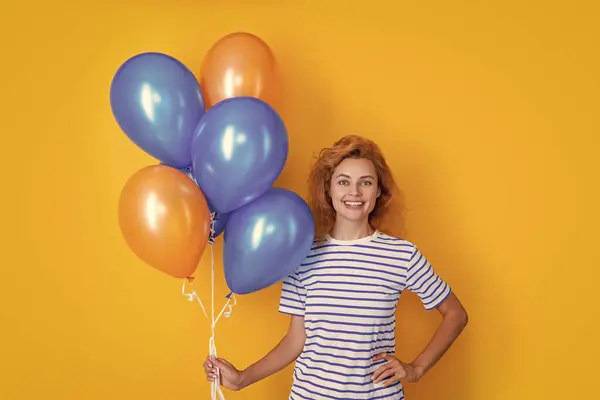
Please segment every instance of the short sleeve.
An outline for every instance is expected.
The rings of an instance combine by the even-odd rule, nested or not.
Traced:
[[[407,274],[406,288],[416,294],[422,302],[426,310],[433,309],[443,302],[451,292],[451,288],[441,277],[437,275],[432,266],[419,250],[415,247],[409,263]]]
[[[294,272],[283,279],[282,290],[280,298],[279,311],[283,313],[300,316],[304,316],[305,310],[306,290],[297,272]]]

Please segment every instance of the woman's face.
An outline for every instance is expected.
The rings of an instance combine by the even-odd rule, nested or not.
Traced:
[[[339,164],[333,173],[330,186],[330,195],[332,200],[332,204],[338,216],[351,221],[359,221],[367,219],[369,215],[375,206],[377,198],[380,193],[378,182],[376,169],[371,160],[360,158],[347,158]]]

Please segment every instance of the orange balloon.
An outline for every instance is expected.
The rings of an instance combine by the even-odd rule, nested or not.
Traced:
[[[118,208],[119,225],[126,242],[132,251],[142,260],[151,266],[176,278],[186,278],[191,276],[196,269],[208,241],[210,228],[210,212],[206,199],[201,191],[191,179],[179,170],[167,166],[157,165],[143,168],[131,176],[124,186],[121,193]]]
[[[277,108],[279,94],[279,84],[276,59],[270,47],[261,38],[249,33],[239,32],[227,35],[220,39],[210,48],[205,57],[199,79],[206,103],[207,109],[219,102],[228,98],[244,96],[259,98],[273,107]]]

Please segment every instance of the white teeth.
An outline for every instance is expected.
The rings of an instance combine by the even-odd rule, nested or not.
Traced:
[[[362,202],[343,202],[346,204],[352,206],[360,206],[364,203]]]

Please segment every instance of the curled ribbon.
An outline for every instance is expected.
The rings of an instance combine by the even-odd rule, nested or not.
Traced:
[[[211,213],[211,218],[209,242],[211,254],[211,313],[210,322],[211,336],[209,340],[209,355],[216,358],[217,356],[217,351],[215,343],[215,327],[221,317],[229,318],[232,314],[233,307],[237,304],[235,295],[232,291],[226,296],[227,300],[215,320],[214,293],[214,256],[213,245],[215,242],[215,232],[214,228],[216,217],[216,213]],[[197,301],[207,319],[209,319],[206,309],[202,301],[195,290],[186,294],[186,285],[194,279],[191,277],[183,280],[182,294],[189,302]],[[219,380],[211,382],[211,400],[226,400],[221,390]]]

